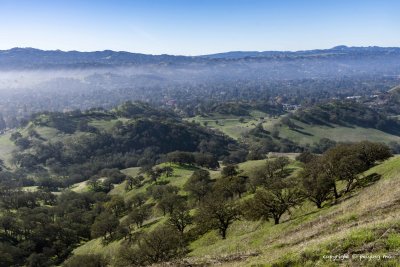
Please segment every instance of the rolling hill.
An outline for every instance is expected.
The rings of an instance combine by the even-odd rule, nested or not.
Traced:
[[[322,209],[317,209],[308,202],[285,216],[281,224],[275,225],[271,222],[254,221],[256,222],[242,221],[235,222],[230,229],[226,240],[221,240],[216,231],[211,231],[189,245],[191,251],[185,259],[171,264],[190,264],[194,266],[318,266],[338,266],[342,264],[360,264],[364,266],[368,259],[360,259],[361,255],[381,256],[381,261],[369,262],[370,266],[381,266],[382,261],[388,266],[397,266],[400,249],[400,225],[398,220],[400,195],[400,157],[394,157],[372,168],[361,176],[366,180],[373,175],[380,177],[377,182],[370,181],[335,204],[327,205]],[[73,251],[74,255],[101,254],[113,259],[119,248],[124,245],[123,241],[115,241],[103,246],[101,239],[94,239],[80,246]],[[175,165],[172,183],[181,187],[183,183],[193,173],[193,169],[183,169]],[[160,224],[166,222],[161,213],[158,218],[147,221],[144,227],[144,231],[150,231]],[[246,174],[266,161],[251,161],[238,165]],[[118,185],[110,194],[116,194],[128,199],[143,190],[126,192],[120,189],[124,185]],[[334,261],[330,256],[350,254],[353,260]],[[214,177],[218,177],[218,172],[214,172]],[[382,260],[383,254],[388,258]],[[131,172],[136,170],[125,170]]]

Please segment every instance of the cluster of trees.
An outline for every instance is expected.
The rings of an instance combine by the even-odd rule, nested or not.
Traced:
[[[154,115],[149,118],[131,119],[124,123],[118,120],[110,130],[90,130],[83,133],[67,135],[56,141],[44,139],[31,127],[27,135],[23,135],[19,132],[13,132],[11,139],[19,149],[13,155],[12,163],[17,167],[31,173],[40,173],[40,177],[49,170],[46,176],[56,175],[63,178],[62,186],[68,186],[75,183],[84,181],[93,176],[98,175],[102,169],[122,168],[141,166],[151,166],[166,160],[179,163],[194,164],[209,168],[215,168],[219,166],[218,160],[224,159],[241,162],[246,158],[238,155],[248,154],[246,149],[241,147],[233,140],[224,135],[198,125],[186,122],[164,113],[161,118]],[[68,121],[69,123],[60,123],[63,127],[76,128],[81,126],[85,129],[95,127],[88,125],[88,118],[113,117],[113,113],[95,110],[83,114],[77,111],[73,113],[52,113],[37,115],[33,122],[37,125],[45,125],[55,127],[57,121]],[[128,102],[116,109],[115,113],[133,117],[147,114],[147,108],[149,114],[158,114],[154,110],[146,105],[135,104]],[[64,129],[64,133],[71,130]]]
[[[210,169],[216,169],[220,167],[217,157],[210,153],[205,153],[193,152],[195,153],[179,151],[173,151],[175,152],[171,152],[166,155],[166,161],[169,162],[180,164],[196,165],[202,167],[204,167]]]
[[[304,149],[304,147],[286,138],[280,137],[278,129],[273,129],[271,132],[264,129],[261,123],[256,126],[256,127],[244,135],[244,141],[248,144],[249,148],[249,153],[247,159],[250,160],[263,159],[267,153],[272,152],[302,152]]]
[[[51,193],[41,190],[34,192],[26,192],[3,184],[1,185],[0,236],[0,266],[52,266],[61,264],[69,255],[74,248],[81,242],[91,239],[91,226],[101,210],[104,209],[103,204],[109,200],[109,197],[103,193],[94,193],[90,192],[80,194],[72,192],[66,192],[57,197]]]
[[[321,208],[323,203],[333,195],[336,201],[342,194],[348,193],[355,187],[360,174],[370,168],[377,161],[382,161],[392,156],[391,152],[389,147],[383,144],[365,141],[353,144],[340,144],[328,150],[321,156],[313,155],[307,151],[298,158],[305,163],[304,170],[300,173],[300,178],[304,191],[305,196],[311,201],[315,203],[318,208]],[[338,192],[337,185],[339,181],[346,183],[342,192]]]

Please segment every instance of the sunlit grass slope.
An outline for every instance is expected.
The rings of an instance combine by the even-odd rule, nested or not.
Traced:
[[[338,266],[338,263],[327,261],[323,256],[349,253],[379,255],[386,254],[398,257],[400,250],[399,236],[400,232],[400,157],[394,157],[366,172],[365,176],[374,173],[381,175],[381,179],[374,184],[358,190],[340,200],[336,205],[326,206],[320,211],[308,202],[283,220],[281,224],[275,225],[271,222],[254,222],[242,221],[236,222],[228,232],[227,240],[221,240],[215,232],[210,232],[191,244],[192,251],[188,260],[194,263],[222,264],[222,266],[269,266],[276,262],[280,266]],[[385,261],[388,266],[398,266],[400,258]]]

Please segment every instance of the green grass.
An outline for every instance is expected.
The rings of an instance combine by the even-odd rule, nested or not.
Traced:
[[[77,183],[73,185],[72,185],[70,189],[75,192],[79,193],[88,192],[89,190],[89,188],[87,184],[87,181],[82,181],[84,182]]]
[[[93,126],[100,130],[110,131],[114,125],[117,121],[125,122],[129,120],[130,119],[122,118],[118,118],[120,119],[102,120],[91,120],[89,123],[89,125]]]
[[[49,127],[37,127],[36,125],[35,129],[41,137],[42,137],[48,140],[54,141],[54,137],[55,139],[60,133],[57,129]]]
[[[101,238],[97,238],[84,243],[84,245],[77,247],[73,252],[74,255],[98,254],[100,254],[106,257],[107,258],[111,258],[115,256],[122,242],[122,240],[112,242],[106,245],[103,244]]]
[[[386,142],[395,141],[400,142],[400,137],[386,133],[376,129],[371,128],[353,127],[346,127],[335,125],[332,127],[306,124],[299,121],[293,120],[295,124],[302,128],[297,131],[291,130],[286,126],[280,125],[278,129],[280,133],[280,137],[286,138],[298,143],[305,145],[306,144],[311,144],[318,141],[322,138],[328,138],[332,140],[339,141],[357,142],[362,140],[366,140],[378,142]],[[272,125],[264,125],[264,128],[270,130],[272,129]]]
[[[181,166],[177,164],[164,163],[157,166],[161,167],[165,165],[171,166],[173,168],[173,172],[172,176],[168,177],[163,176],[159,178],[159,181],[168,180],[170,185],[176,186],[181,189],[181,193],[185,193],[182,188],[187,180],[197,168],[192,166]],[[146,192],[146,190],[150,185],[148,177],[146,178],[143,186],[139,188],[135,188],[127,192],[125,189],[126,182],[114,186],[114,187],[110,194],[115,195],[119,195],[123,196],[125,200],[129,200],[131,198],[136,194]],[[133,177],[139,174],[140,167],[135,167],[122,170],[120,170],[124,173]]]
[[[400,180],[400,156],[395,156],[385,161],[384,164],[380,164],[376,166],[365,172],[365,176],[375,173],[377,173],[381,174],[383,179],[388,179],[399,178]]]
[[[366,140],[378,142],[386,142],[395,141],[400,142],[400,137],[372,128],[352,127],[346,127],[338,125],[334,125],[332,127],[317,125],[311,125],[295,120],[292,121],[300,127],[299,131],[290,130],[287,126],[280,124],[279,117],[270,117],[266,114],[253,111],[250,116],[244,117],[244,122],[238,121],[241,117],[229,115],[214,114],[207,117],[196,116],[192,118],[188,118],[185,120],[199,122],[202,126],[206,122],[208,127],[218,130],[235,139],[238,139],[255,127],[258,123],[262,122],[264,128],[270,131],[276,126],[280,133],[280,137],[289,139],[295,142],[303,145],[316,143],[322,138],[328,138],[336,141],[351,142],[356,142],[362,140]],[[263,120],[259,119],[264,116]],[[217,120],[219,124],[215,124]]]
[[[400,233],[393,233],[389,235],[386,241],[386,243],[387,249],[392,250],[399,250],[400,248]]]
[[[119,195],[123,196],[125,200],[129,200],[131,198],[136,194],[140,192],[145,192],[146,186],[143,186],[138,189],[135,189],[128,191],[125,190],[126,183],[124,180],[124,182],[120,184],[114,185],[114,187],[109,193],[109,194],[114,195]],[[121,170],[124,174],[129,175],[133,177],[137,176],[139,173],[140,168],[138,167],[131,167],[133,168],[129,168]]]
[[[22,190],[29,192],[34,192],[38,190],[38,186],[25,186],[27,187],[22,187]]]
[[[206,117],[198,116],[190,118],[186,118],[187,121],[194,121],[204,125],[207,123],[207,127],[219,130],[232,138],[237,139],[255,127],[258,123],[262,122],[266,125],[271,125],[277,120],[272,118],[271,118],[265,113],[258,111],[251,111],[249,116],[240,116],[217,114],[213,114]],[[242,117],[244,120],[243,122],[239,122]],[[264,116],[263,120],[259,119]]]

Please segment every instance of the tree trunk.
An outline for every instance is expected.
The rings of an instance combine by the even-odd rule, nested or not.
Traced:
[[[222,239],[226,239],[226,229],[224,229],[221,231]]]
[[[339,197],[339,195],[337,191],[336,183],[334,183],[333,186],[334,193],[335,199],[336,201]]]

